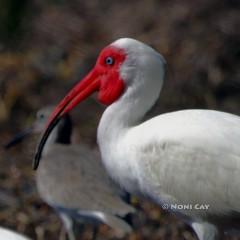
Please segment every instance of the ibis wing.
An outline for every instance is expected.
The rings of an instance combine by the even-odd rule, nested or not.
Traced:
[[[205,204],[209,205],[209,209],[205,210],[200,209],[184,209],[180,211],[190,215],[206,215],[227,214],[230,212],[240,212],[240,150],[239,146],[240,142],[240,118],[234,115],[214,111],[188,110],[162,115],[147,122],[141,125],[130,133],[131,138],[141,139],[141,136],[137,136],[138,133],[145,137],[135,145],[136,149],[136,159],[140,185],[143,191],[149,193],[150,197],[156,199],[161,203],[183,204],[187,206],[189,204],[194,207],[197,204]]]

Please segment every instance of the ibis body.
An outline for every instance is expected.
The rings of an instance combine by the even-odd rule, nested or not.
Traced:
[[[125,38],[114,42],[102,50],[94,68],[86,77],[75,86],[56,108],[51,117],[47,129],[51,128],[54,122],[62,117],[94,91],[98,91],[98,97],[99,101],[108,105],[100,121],[97,135],[103,162],[110,176],[128,191],[132,193],[137,193],[146,195],[154,201],[180,216],[185,221],[192,226],[200,240],[216,240],[222,237],[222,232],[239,229],[240,201],[240,118],[232,114],[210,110],[185,110],[163,114],[141,123],[145,114],[154,104],[158,98],[162,86],[164,75],[165,60],[157,51],[143,43],[133,39]],[[38,156],[36,154],[36,164]]]

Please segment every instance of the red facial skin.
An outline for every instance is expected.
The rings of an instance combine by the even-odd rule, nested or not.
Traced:
[[[39,162],[41,158],[41,154],[48,137],[53,129],[56,125],[60,118],[65,114],[70,111],[79,103],[85,99],[94,92],[98,90],[98,98],[100,102],[104,104],[109,105],[116,101],[123,94],[125,87],[124,82],[120,76],[120,68],[122,64],[126,58],[126,53],[121,49],[111,46],[109,46],[103,49],[98,58],[95,67],[89,72],[87,76],[76,85],[57,106],[53,112],[48,122],[47,127],[43,135],[41,140],[34,160],[33,167],[35,169],[37,169]],[[107,63],[106,59],[110,57],[113,61],[112,64]]]
[[[117,49],[113,47],[106,47],[108,48],[104,49],[97,61],[95,68],[97,72],[101,73],[100,86],[98,97],[99,101],[104,104],[109,105],[111,104],[119,98],[122,94],[125,88],[123,80],[120,77],[119,71],[121,65],[124,61],[126,57],[124,52],[121,50]],[[110,56],[114,61],[115,62],[111,65],[107,65],[105,62],[107,57],[109,57]]]
[[[52,120],[57,116],[61,116],[73,109],[76,105],[82,101],[94,92],[98,90],[98,98],[101,103],[108,105],[112,104],[115,101],[121,96],[125,88],[124,82],[121,78],[119,73],[120,67],[126,58],[126,54],[123,50],[110,46],[102,50],[98,58],[95,66],[84,79],[79,82],[66,96],[55,109],[49,121],[50,124]],[[114,61],[112,65],[106,64],[106,58],[111,57]]]

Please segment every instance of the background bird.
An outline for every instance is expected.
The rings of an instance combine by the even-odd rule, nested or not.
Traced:
[[[99,101],[109,106],[103,114],[98,127],[98,140],[104,164],[110,176],[132,193],[138,193],[146,195],[156,202],[181,216],[194,229],[200,240],[215,240],[221,237],[223,231],[238,230],[240,190],[239,192],[240,180],[239,176],[240,170],[240,152],[239,148],[240,132],[240,117],[231,114],[209,110],[186,110],[163,114],[141,123],[144,116],[157,100],[163,83],[165,62],[164,58],[152,48],[143,43],[133,39],[126,38],[120,39],[103,49],[98,58],[96,65],[84,79],[77,84],[55,109],[50,117],[47,129],[43,136],[46,137],[57,122],[80,102],[97,90]],[[35,160],[36,168],[46,139],[42,138]],[[180,206],[191,205],[193,209],[179,208],[172,209],[175,204]],[[209,205],[208,209],[197,209],[196,204]]]
[[[70,240],[75,239],[73,228],[73,223],[90,223],[96,226],[100,223],[103,223],[114,229],[118,237],[122,237],[132,231],[131,227],[123,218],[129,214],[134,213],[134,208],[122,200],[120,196],[124,197],[125,193],[119,188],[109,179],[101,162],[99,153],[94,149],[90,148],[84,144],[78,145],[71,144],[72,122],[70,116],[66,115],[58,124],[48,139],[43,155],[42,163],[43,163],[36,174],[37,189],[42,199],[57,211],[63,222],[68,234]],[[19,134],[10,142],[6,145],[7,149],[13,145],[31,132],[40,132],[43,130],[52,108],[46,107],[38,111],[36,120],[31,129]],[[93,238],[95,238],[97,233],[97,228],[94,228]]]

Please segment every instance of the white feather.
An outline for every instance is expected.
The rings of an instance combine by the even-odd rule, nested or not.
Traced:
[[[0,240],[30,240],[30,239],[24,236],[14,232],[14,231],[1,227],[0,228]]]

